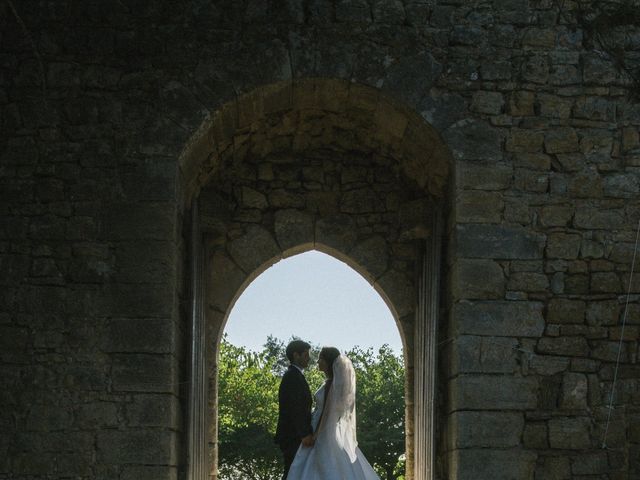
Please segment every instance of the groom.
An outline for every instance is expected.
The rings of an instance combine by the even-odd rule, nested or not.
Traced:
[[[310,345],[302,340],[294,340],[287,345],[286,352],[290,365],[282,378],[279,390],[279,417],[275,437],[275,441],[282,449],[285,464],[283,479],[286,479],[291,464],[301,443],[306,447],[313,447],[314,440],[312,435],[311,418],[312,397],[309,387],[303,374],[303,370],[308,366]]]

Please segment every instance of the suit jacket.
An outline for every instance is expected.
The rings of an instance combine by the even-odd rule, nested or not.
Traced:
[[[302,438],[312,433],[311,420],[312,396],[306,380],[303,374],[295,366],[290,365],[282,378],[279,389],[279,415],[275,438],[275,442],[279,444],[283,449],[289,447],[294,444],[299,444]]]

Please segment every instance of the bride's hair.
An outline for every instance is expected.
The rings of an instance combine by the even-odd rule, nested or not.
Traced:
[[[331,378],[333,374],[333,369],[332,369],[335,359],[339,357],[340,352],[337,348],[333,347],[323,347],[319,353],[319,357],[323,358],[327,363],[329,372],[328,374]]]

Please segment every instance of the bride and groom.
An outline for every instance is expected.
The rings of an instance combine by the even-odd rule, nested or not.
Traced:
[[[355,374],[351,361],[334,347],[325,347],[321,350],[318,361],[318,367],[325,375],[326,381],[315,394],[315,408],[312,413],[312,395],[302,371],[308,366],[310,345],[302,340],[294,340],[286,347],[286,354],[291,364],[282,379],[279,390],[279,415],[275,439],[283,454],[285,466],[283,480],[380,480],[358,447],[356,437],[355,395],[356,391]]]

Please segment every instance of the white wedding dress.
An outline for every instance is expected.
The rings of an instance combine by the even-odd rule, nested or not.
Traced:
[[[351,362],[345,355],[341,355],[333,362],[333,380],[325,403],[325,384],[315,394],[316,407],[313,413],[312,422],[316,442],[313,447],[300,446],[288,473],[287,480],[380,480],[358,447],[356,437],[355,390],[355,373]]]

